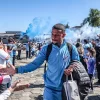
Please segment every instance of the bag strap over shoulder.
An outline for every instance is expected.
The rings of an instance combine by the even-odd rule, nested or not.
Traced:
[[[70,54],[70,58],[72,62],[72,45],[71,44],[67,42],[68,50]]]
[[[46,61],[48,61],[48,58],[52,50],[52,43],[50,43],[47,48],[46,55]]]
[[[52,43],[50,43],[47,47],[46,56],[46,60],[44,68],[44,74],[46,72],[47,66],[47,62],[50,54],[52,50]]]

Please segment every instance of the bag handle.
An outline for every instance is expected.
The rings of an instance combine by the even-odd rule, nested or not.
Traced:
[[[73,79],[72,72],[70,76],[71,76],[71,81],[73,81]],[[68,81],[68,75],[66,75],[66,81]]]

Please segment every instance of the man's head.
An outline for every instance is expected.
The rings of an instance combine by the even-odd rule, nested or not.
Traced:
[[[10,44],[15,43],[15,40],[11,37],[9,37],[8,42],[8,43],[12,43]]]
[[[59,23],[57,24],[55,24],[52,28],[52,42],[55,43],[61,44],[62,43],[64,38],[66,34],[65,33],[65,29],[66,29],[64,25]]]
[[[96,43],[99,43],[99,39],[96,39]]]
[[[87,44],[90,42],[86,39],[84,39],[84,43]]]

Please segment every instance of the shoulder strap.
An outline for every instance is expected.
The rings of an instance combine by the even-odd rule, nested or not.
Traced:
[[[48,58],[52,50],[52,43],[50,43],[47,48],[46,55],[46,61],[48,61]]]
[[[70,56],[71,58],[70,58],[72,62],[72,46],[71,44],[67,42],[68,50],[70,54]]]
[[[46,64],[48,60],[48,58],[52,50],[52,43],[50,43],[47,48],[46,55],[46,60],[44,68],[44,74],[46,72],[47,64]]]

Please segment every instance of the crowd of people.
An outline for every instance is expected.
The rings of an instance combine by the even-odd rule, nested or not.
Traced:
[[[16,60],[21,60],[21,52],[22,50],[26,50],[26,60],[27,58],[30,58],[35,55],[35,51],[37,51],[38,50],[38,44],[37,47],[35,45],[30,42],[27,43],[27,42],[25,46],[23,45],[24,44],[18,41],[15,41],[13,38],[10,38],[8,39],[8,44],[3,44],[2,39],[0,38],[0,69],[2,69],[2,68],[6,68],[6,67],[15,66],[17,64],[15,63],[16,62]],[[5,100],[5,99],[3,99],[3,98],[7,98],[11,94],[12,91],[16,90],[15,88],[19,82],[18,81],[13,84],[13,87],[11,86],[11,81],[12,81],[12,75],[2,75],[0,74],[0,94],[2,94],[2,96],[0,95],[0,100]],[[17,88],[20,87],[20,89],[19,90],[21,90],[22,86],[24,89],[27,86],[27,84],[23,86],[22,85],[17,87]],[[27,51],[27,49],[29,50]],[[3,97],[4,94],[4,97]],[[5,92],[3,93],[3,92]],[[7,93],[9,93],[7,94]],[[2,99],[1,98],[2,97]],[[17,90],[18,90],[18,89]],[[6,90],[6,91],[5,90]]]
[[[3,95],[4,95],[5,91],[12,90],[10,91],[14,90],[11,85],[12,74],[13,75],[17,73],[21,73],[21,74],[33,71],[40,67],[41,65],[46,59],[48,64],[48,66],[46,71],[44,74],[44,81],[45,87],[43,97],[44,100],[67,100],[66,97],[62,96],[64,94],[62,90],[63,90],[63,79],[62,81],[63,75],[71,76],[69,75],[73,72],[76,79],[77,74],[75,73],[74,72],[77,67],[77,64],[78,66],[80,61],[83,64],[84,68],[82,67],[80,68],[81,72],[79,74],[81,77],[75,80],[79,80],[77,83],[79,88],[80,100],[85,100],[85,97],[88,95],[89,91],[93,91],[93,82],[92,82],[95,75],[97,69],[98,82],[100,85],[100,37],[97,38],[99,39],[90,39],[92,40],[87,39],[79,40],[75,43],[74,44],[70,44],[71,46],[71,56],[68,49],[69,48],[64,38],[66,36],[65,29],[66,29],[64,25],[59,23],[60,24],[56,24],[52,27],[52,31],[51,36],[52,42],[50,43],[52,47],[51,46],[51,51],[47,60],[47,51],[49,44],[39,44],[30,42],[30,41],[23,46],[23,44],[18,41],[19,42],[15,42],[14,39],[9,39],[7,46],[2,43],[2,40],[0,40],[0,76],[0,96]],[[35,60],[24,66],[22,66],[15,68],[15,60],[21,60],[21,50],[26,50],[26,59],[28,58],[32,58],[32,56],[36,56]],[[18,52],[17,57],[16,59],[16,52]],[[37,55],[36,52],[39,51],[39,52]],[[17,86],[15,85],[14,85],[15,88]],[[26,87],[27,85],[23,86]],[[83,75],[80,74],[83,73]],[[8,97],[7,95],[6,98]],[[1,99],[4,100],[6,99]],[[87,75],[88,73],[88,77]]]
[[[87,71],[91,81],[91,88],[93,91],[93,85],[92,81],[95,76],[97,70],[97,72],[98,82],[96,82],[100,84],[100,68],[99,70],[100,64],[100,39],[99,38],[94,40],[93,38],[90,42],[88,39],[85,39],[83,40],[84,44],[82,44],[79,40],[76,45],[76,46],[79,53],[80,59],[80,60],[84,66],[86,70]]]

